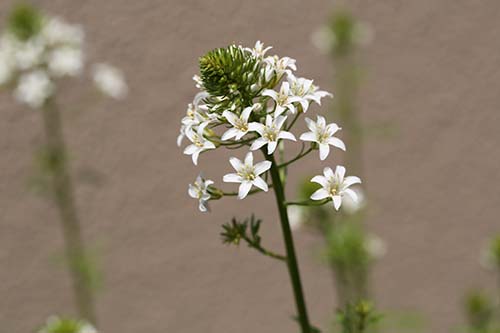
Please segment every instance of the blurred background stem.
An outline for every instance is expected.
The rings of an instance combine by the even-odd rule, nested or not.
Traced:
[[[65,245],[65,254],[67,259],[72,280],[76,304],[79,316],[96,326],[96,317],[93,290],[90,283],[90,279],[88,271],[86,253],[79,220],[75,203],[73,185],[70,176],[64,137],[62,128],[61,117],[57,104],[54,98],[50,98],[45,104],[43,108],[43,117],[46,140],[47,158],[49,163],[51,174],[51,188],[56,206],[59,212]]]

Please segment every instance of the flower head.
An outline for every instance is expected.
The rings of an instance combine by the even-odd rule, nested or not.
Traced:
[[[208,187],[215,183],[211,180],[205,180],[200,173],[193,184],[189,184],[188,192],[189,196],[199,201],[199,210],[202,212],[209,212],[208,202],[211,197],[208,191]]]
[[[331,168],[327,167],[323,169],[324,176],[319,175],[312,178],[311,181],[317,183],[323,187],[319,189],[311,195],[311,200],[322,200],[327,198],[331,198],[335,209],[338,210],[342,204],[342,199],[345,195],[349,195],[351,199],[356,201],[358,199],[356,194],[353,190],[349,188],[351,185],[361,183],[361,180],[355,176],[344,177],[346,169],[342,166],[337,166],[334,173]]]
[[[316,122],[306,117],[305,120],[310,131],[310,132],[303,133],[299,138],[304,141],[315,142],[319,144],[320,159],[325,160],[328,155],[330,150],[329,146],[331,145],[345,151],[346,149],[345,145],[343,141],[333,136],[337,131],[341,129],[338,125],[334,123],[326,124],[325,118],[321,116],[317,116],[317,120]]]
[[[271,115],[267,115],[265,124],[257,123],[255,122],[250,124],[252,129],[253,130],[259,133],[260,137],[256,139],[253,143],[250,148],[252,150],[256,150],[267,144],[267,150],[268,154],[273,154],[275,150],[280,139],[286,139],[296,141],[295,136],[291,133],[287,131],[282,131],[281,128],[286,120],[286,116],[278,116],[274,119]]]
[[[277,55],[273,55],[264,59],[267,64],[267,66],[265,70],[265,74],[266,80],[269,80],[274,73],[278,78],[281,78],[283,74],[290,74],[292,70],[296,71],[296,60],[288,57],[279,58]]]
[[[97,64],[94,68],[94,81],[97,87],[106,95],[116,99],[122,99],[126,94],[128,89],[122,72],[116,68],[112,66],[105,64]]]
[[[215,144],[210,141],[204,137],[204,131],[207,124],[205,123],[199,126],[196,130],[190,127],[187,128],[185,134],[188,139],[193,143],[184,149],[184,154],[192,156],[192,160],[195,165],[197,165],[198,159],[200,153],[206,150],[214,149],[216,148]]]
[[[253,165],[253,152],[248,152],[243,162],[237,158],[233,157],[229,158],[231,164],[237,173],[226,174],[223,178],[223,182],[240,183],[238,195],[238,199],[244,199],[253,185],[264,191],[268,192],[268,184],[258,175],[260,175],[270,169],[271,165],[271,161],[263,161]]]

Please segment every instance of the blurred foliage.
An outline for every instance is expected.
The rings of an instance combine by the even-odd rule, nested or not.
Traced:
[[[472,290],[466,295],[464,303],[468,326],[469,326],[471,332],[478,333],[484,333],[488,332],[492,322],[494,313],[494,307],[491,301],[488,296],[481,291],[477,290]]]
[[[370,302],[365,300],[361,300],[356,303],[349,303],[345,305],[343,309],[339,310],[337,314],[337,323],[340,327],[340,333],[360,333],[373,332],[377,323],[381,320],[382,316],[375,312],[373,304]]]
[[[96,331],[92,326],[84,321],[66,318],[52,317],[48,319],[46,324],[40,328],[39,333],[95,333]]]
[[[43,17],[39,11],[31,5],[25,4],[18,4],[12,11],[8,19],[8,30],[19,39],[24,41],[29,39],[39,33],[42,27],[43,21]]]
[[[354,19],[352,15],[345,11],[336,11],[330,20],[329,27],[333,34],[334,44],[333,50],[335,54],[340,55],[344,55],[350,53],[355,46],[354,39],[355,41],[355,28],[356,24]]]

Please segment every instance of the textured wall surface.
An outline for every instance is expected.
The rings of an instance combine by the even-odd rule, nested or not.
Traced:
[[[141,0],[50,0],[34,2],[50,12],[85,25],[91,60],[111,61],[125,70],[131,90],[127,100],[118,103],[97,98],[90,88],[79,89],[83,82],[68,81],[64,88],[64,124],[73,159],[73,172],[78,179],[78,202],[88,244],[99,254],[106,273],[98,305],[102,332],[132,333],[137,332],[295,332],[296,324],[289,319],[294,310],[286,268],[247,249],[226,248],[219,241],[220,225],[235,214],[245,216],[257,208],[264,221],[264,241],[276,250],[282,247],[273,198],[269,195],[258,195],[241,202],[229,199],[214,203],[212,215],[200,215],[185,189],[199,172],[175,145],[179,121],[196,90],[190,77],[197,71],[197,57],[209,49],[233,42],[250,45],[258,39],[275,46],[273,52],[297,58],[300,74],[313,78],[321,87],[333,90],[328,59],[311,46],[310,33],[325,21],[332,4],[326,1]],[[477,261],[481,245],[495,231],[499,231],[498,208],[500,117],[500,43],[500,2],[491,0],[354,1],[350,1],[355,14],[372,25],[377,37],[364,56],[367,71],[360,104],[366,125],[388,124],[396,130],[391,138],[369,136],[365,154],[366,184],[372,203],[368,227],[386,241],[389,252],[375,268],[373,286],[381,308],[417,311],[428,318],[429,332],[447,332],[461,322],[460,300],[467,287],[492,285],[491,277],[481,271]],[[43,139],[40,114],[16,105],[9,94],[1,93],[0,106],[0,332],[29,332],[52,313],[73,313],[70,284],[67,273],[60,264],[62,241],[56,213],[50,203],[29,191],[26,185],[34,172],[32,155]],[[322,240],[304,231],[295,234],[307,299],[313,321],[325,328],[335,300],[330,274],[314,256]],[[231,169],[225,151],[199,157],[204,172],[220,183],[222,174]],[[299,167],[291,168],[292,177],[323,168],[316,158],[310,158]],[[3,0],[0,5],[2,23],[13,1]]]

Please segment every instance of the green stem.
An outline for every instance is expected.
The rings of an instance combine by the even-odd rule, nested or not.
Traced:
[[[297,156],[290,160],[279,165],[278,164],[278,168],[282,168],[289,165],[294,162],[310,153],[313,149],[312,147],[310,148],[304,152],[300,152]]]
[[[294,294],[298,314],[298,318],[301,328],[302,333],[311,333],[311,327],[309,322],[305,300],[303,293],[299,270],[295,252],[292,233],[290,228],[286,205],[285,204],[285,194],[277,165],[273,155],[268,155],[263,149],[263,153],[267,160],[272,163],[270,170],[271,177],[274,187],[274,191],[279,212],[282,231],[286,249],[287,263],[288,268]]]
[[[259,244],[257,244],[247,237],[243,237],[243,238],[247,243],[249,247],[253,248],[263,254],[272,258],[280,260],[285,261],[287,260],[286,256],[278,254],[272,251],[266,249]]]
[[[69,168],[66,159],[67,154],[62,129],[60,113],[54,100],[50,99],[45,104],[43,110],[43,118],[45,130],[47,148],[49,156],[52,175],[52,189],[56,205],[58,209],[61,221],[65,244],[65,251],[69,263],[76,303],[80,317],[96,325],[96,319],[93,295],[85,267],[86,263],[84,245],[79,221],[75,204],[73,186],[69,174]]]

